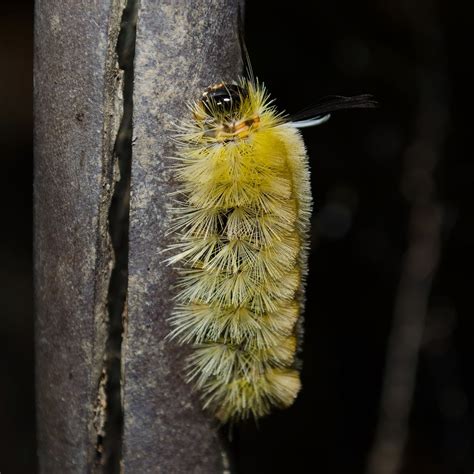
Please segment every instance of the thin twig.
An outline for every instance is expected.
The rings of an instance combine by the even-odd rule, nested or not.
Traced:
[[[367,474],[395,474],[400,472],[403,465],[403,457],[409,431],[409,419],[414,393],[419,354],[427,315],[431,285],[439,262],[441,249],[442,208],[436,197],[434,172],[442,154],[448,117],[448,96],[444,70],[443,41],[435,12],[430,16],[426,5],[422,12],[416,10],[424,5],[411,5],[408,17],[412,27],[414,40],[421,63],[417,75],[417,87],[419,91],[419,98],[416,127],[413,139],[405,154],[405,167],[401,184],[404,195],[411,204],[409,224],[409,244],[403,261],[400,281],[396,298],[392,328],[389,338],[378,425],[372,450],[369,457]],[[419,23],[423,17],[423,26]]]

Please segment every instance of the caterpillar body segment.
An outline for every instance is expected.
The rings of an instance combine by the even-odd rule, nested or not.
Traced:
[[[178,137],[179,149],[174,172],[179,184],[179,190],[174,229],[178,236],[171,248],[172,254],[168,261],[179,268],[178,291],[175,309],[170,321],[172,328],[171,336],[184,343],[193,345],[193,351],[187,362],[188,378],[200,391],[205,408],[211,410],[223,422],[267,415],[273,407],[286,407],[292,404],[300,388],[300,381],[295,359],[299,333],[297,329],[307,265],[308,232],[311,209],[311,194],[307,156],[300,132],[275,111],[262,85],[242,78],[238,84],[218,84],[209,88],[200,100],[191,106],[191,118],[181,125]]]

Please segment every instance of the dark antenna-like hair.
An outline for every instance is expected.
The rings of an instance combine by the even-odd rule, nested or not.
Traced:
[[[248,51],[245,41],[245,24],[244,20],[245,16],[244,8],[244,2],[239,2],[238,15],[238,33],[239,43],[242,55],[244,66],[244,72],[247,77],[252,84],[255,84],[255,78]]]

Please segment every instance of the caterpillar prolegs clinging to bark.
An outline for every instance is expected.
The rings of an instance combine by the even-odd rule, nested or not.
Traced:
[[[311,196],[308,159],[298,127],[315,125],[327,119],[326,113],[339,108],[369,106],[373,103],[367,95],[353,98],[335,97],[320,104],[313,112],[316,116],[297,122],[289,121],[272,106],[263,86],[251,79],[242,79],[237,83],[228,84],[220,83],[209,87],[200,100],[191,105],[189,120],[183,122],[178,136],[179,148],[174,174],[179,184],[173,231],[178,233],[177,241],[169,248],[174,253],[168,262],[180,265],[176,308],[170,320],[173,329],[170,336],[194,347],[188,361],[188,378],[201,392],[205,408],[211,409],[222,422],[266,415],[273,406],[286,407],[292,404],[301,386],[298,367],[295,357],[300,332],[298,322],[302,308],[304,282],[307,270],[308,235],[311,210]]]

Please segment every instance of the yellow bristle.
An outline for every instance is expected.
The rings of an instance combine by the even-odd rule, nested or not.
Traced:
[[[180,146],[174,169],[179,186],[173,228],[177,240],[168,248],[172,255],[167,259],[170,264],[180,264],[175,310],[170,320],[172,328],[170,336],[193,347],[187,366],[189,380],[201,393],[204,408],[211,410],[222,421],[240,420],[250,417],[258,418],[269,413],[273,407],[286,407],[292,404],[300,388],[299,374],[295,366],[295,356],[298,344],[296,330],[305,273],[311,200],[308,164],[305,149],[299,132],[283,120],[269,104],[267,94],[261,86],[243,78],[235,87],[241,92],[229,110],[213,100],[203,99],[190,106],[194,117],[182,124],[178,138]]]

